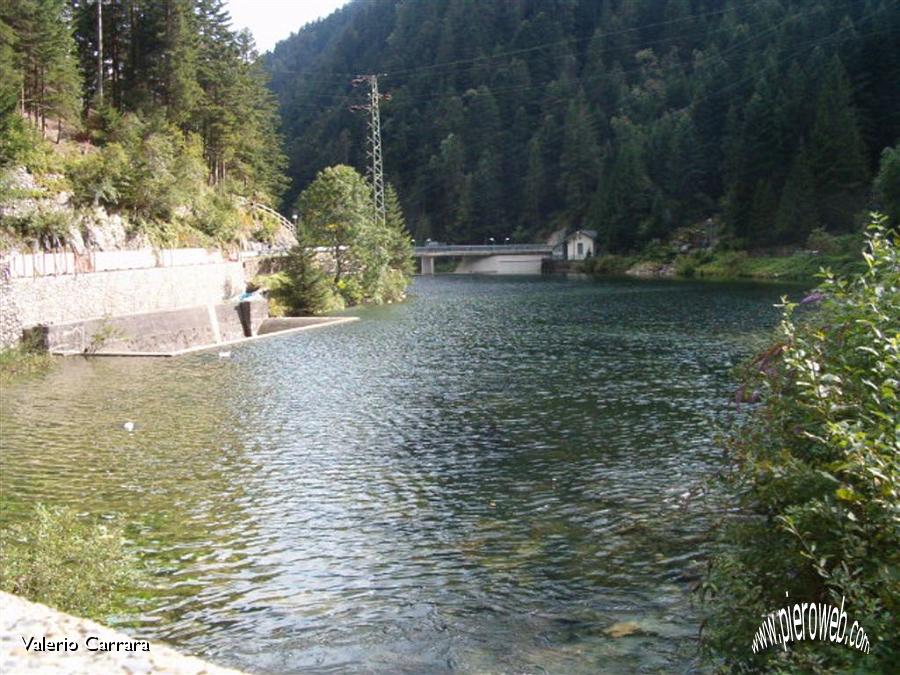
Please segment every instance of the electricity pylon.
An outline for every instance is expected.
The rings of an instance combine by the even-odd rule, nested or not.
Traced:
[[[386,221],[385,199],[379,105],[380,99],[389,100],[390,96],[379,94],[377,74],[360,75],[352,80],[354,87],[364,83],[369,84],[368,104],[351,106],[351,110],[361,110],[369,113],[367,143],[367,156],[370,161],[367,171],[367,176],[372,190],[374,219],[379,224],[384,225]]]

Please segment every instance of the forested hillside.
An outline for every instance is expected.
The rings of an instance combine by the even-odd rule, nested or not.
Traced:
[[[363,97],[350,80],[361,73],[382,73],[381,90],[391,95],[382,108],[385,172],[400,194],[415,237],[481,243],[487,236],[530,239],[562,226],[596,228],[607,247],[632,250],[681,226],[715,216],[738,245],[757,246],[803,242],[815,226],[837,233],[856,228],[863,209],[877,205],[872,186],[882,151],[900,138],[900,5],[893,0],[516,0],[504,2],[359,0],[280,43],[266,60],[280,102],[293,188],[286,204],[325,166],[338,163],[365,166],[365,119],[348,109]]]
[[[42,240],[64,241],[82,217],[78,210],[102,207],[128,217],[131,229],[177,241],[179,229],[220,242],[234,241],[243,229],[257,227],[242,209],[241,197],[275,204],[285,185],[276,100],[269,90],[250,33],[233,31],[223,0],[0,0],[0,168],[24,166],[38,179],[38,192],[11,188],[0,180],[0,200],[9,206],[3,229]],[[29,197],[49,198],[56,194],[70,195],[65,209],[23,206],[11,200]]]

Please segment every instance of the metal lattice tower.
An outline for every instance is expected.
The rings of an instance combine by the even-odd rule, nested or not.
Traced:
[[[385,199],[379,103],[382,98],[386,99],[390,97],[379,94],[377,74],[357,76],[353,81],[354,86],[364,83],[369,83],[368,103],[364,105],[357,105],[351,106],[351,110],[362,110],[369,113],[367,143],[367,157],[370,161],[367,171],[367,177],[372,191],[374,220],[384,226],[386,220]]]

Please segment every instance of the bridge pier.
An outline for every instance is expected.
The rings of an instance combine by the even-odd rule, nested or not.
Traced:
[[[421,256],[421,275],[434,275],[434,258],[429,256]]]

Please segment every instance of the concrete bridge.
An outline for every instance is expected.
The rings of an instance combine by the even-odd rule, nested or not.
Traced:
[[[434,259],[439,258],[459,258],[460,262],[455,273],[520,274],[539,274],[541,270],[541,261],[552,255],[552,247],[545,244],[505,244],[501,245],[430,245],[414,248],[414,256],[421,260],[421,275],[434,275]]]

